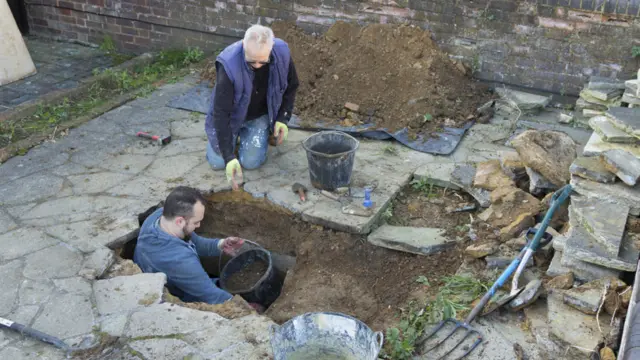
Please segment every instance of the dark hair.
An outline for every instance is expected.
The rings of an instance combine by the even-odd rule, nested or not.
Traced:
[[[184,186],[178,186],[166,198],[163,210],[163,216],[168,219],[172,219],[179,216],[188,218],[193,216],[193,207],[198,202],[205,206],[206,201],[203,195],[196,189]]]

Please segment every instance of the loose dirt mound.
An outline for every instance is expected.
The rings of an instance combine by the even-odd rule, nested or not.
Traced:
[[[477,108],[492,98],[486,87],[475,82],[467,76],[468,72],[461,63],[450,60],[431,39],[431,33],[414,26],[374,24],[363,28],[352,24],[338,22],[330,28],[324,36],[314,36],[307,34],[293,24],[278,22],[272,26],[276,35],[289,43],[301,83],[296,100],[296,113],[308,122],[317,119],[341,121],[343,125],[349,126],[374,121],[377,126],[394,130],[409,127],[411,133],[435,130],[443,126],[458,126],[475,117]],[[344,106],[347,101],[359,105],[359,110],[348,112]]]
[[[266,314],[278,322],[283,322],[294,316],[307,312],[326,311],[336,311],[358,317],[379,331],[397,322],[398,307],[404,307],[412,299],[424,300],[437,291],[439,279],[456,271],[462,261],[462,248],[431,256],[420,256],[389,250],[371,245],[362,237],[326,229],[306,223],[293,217],[289,213],[262,200],[252,199],[250,195],[241,193],[218,193],[211,197],[200,232],[205,236],[238,236],[255,241],[271,251],[283,254],[296,256],[296,265],[286,278],[281,296],[271,305]],[[429,277],[431,287],[415,282],[420,275]]]

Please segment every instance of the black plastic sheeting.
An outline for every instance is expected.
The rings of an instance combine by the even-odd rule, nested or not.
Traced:
[[[290,128],[308,130],[335,130],[342,131],[355,136],[378,140],[394,139],[408,147],[417,151],[433,154],[447,155],[453,152],[468,129],[474,124],[473,120],[461,128],[444,127],[442,131],[424,135],[420,135],[414,139],[410,139],[406,128],[391,133],[385,129],[376,129],[373,124],[367,124],[351,127],[346,127],[322,121],[318,121],[311,124],[302,122],[300,118],[293,115],[288,125]],[[172,99],[167,106],[190,111],[194,111],[206,114],[210,106],[212,89],[208,85],[208,81],[203,81],[185,93]]]

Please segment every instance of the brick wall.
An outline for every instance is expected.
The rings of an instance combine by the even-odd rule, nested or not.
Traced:
[[[212,50],[239,38],[251,23],[268,24],[277,19],[295,21],[308,31],[321,32],[337,20],[354,21],[360,23],[394,23],[407,22],[430,30],[442,48],[456,58],[461,59],[475,69],[478,78],[568,94],[576,94],[590,75],[630,77],[640,65],[640,60],[632,59],[631,52],[633,45],[640,46],[640,0],[375,0],[85,0],[27,0],[30,24],[32,33],[99,45],[106,34],[110,35],[121,50],[135,52],[177,46],[198,46],[203,49]]]

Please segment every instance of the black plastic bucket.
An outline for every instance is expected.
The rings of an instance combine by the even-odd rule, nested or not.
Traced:
[[[258,303],[266,307],[275,301],[280,294],[282,284],[274,270],[270,253],[263,249],[250,249],[239,254],[228,261],[223,268],[220,274],[219,279],[221,288],[235,295],[239,295],[249,302]],[[250,265],[256,261],[260,261],[267,264],[267,269],[260,279],[254,284],[244,289],[234,289],[231,292],[228,287],[228,280],[231,275]]]
[[[343,132],[337,131],[324,131],[312,135],[302,142],[302,146],[306,151],[308,162],[311,184],[318,189],[332,191],[338,188],[349,186],[354,165],[355,153],[360,143],[353,137]]]

